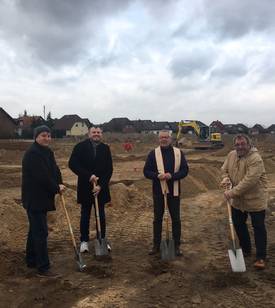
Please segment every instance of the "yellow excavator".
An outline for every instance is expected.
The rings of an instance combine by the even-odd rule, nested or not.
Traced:
[[[192,148],[199,149],[215,149],[222,148],[224,145],[222,141],[221,133],[220,132],[216,132],[214,127],[209,127],[202,123],[202,122],[194,120],[187,120],[185,121],[180,121],[178,124],[178,130],[176,140],[177,144],[180,145],[180,141],[182,133],[183,128],[186,128],[187,131],[190,130],[194,131],[198,138],[198,141],[192,143]]]

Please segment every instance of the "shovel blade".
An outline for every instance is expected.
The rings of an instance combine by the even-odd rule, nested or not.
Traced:
[[[161,255],[161,259],[167,261],[175,259],[175,247],[174,240],[170,239],[166,239],[168,240],[164,240],[161,242],[160,249]]]
[[[87,266],[86,265],[82,258],[81,254],[79,252],[77,259],[77,263],[78,269],[80,272],[84,271]]]
[[[229,257],[231,265],[231,267],[233,272],[244,272],[246,271],[246,267],[243,255],[242,249],[236,249],[235,251],[230,249],[231,250],[228,250]]]
[[[106,239],[95,239],[94,243],[95,249],[95,255],[98,256],[107,256],[109,253],[107,245]]]
[[[74,247],[75,255],[75,257],[77,265],[79,271],[84,271],[84,270],[86,267],[86,265],[82,257],[80,251],[79,253],[76,247]]]

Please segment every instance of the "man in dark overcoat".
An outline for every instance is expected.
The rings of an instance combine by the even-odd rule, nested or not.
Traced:
[[[34,130],[34,137],[35,141],[25,153],[22,162],[22,199],[23,207],[26,209],[29,223],[29,229],[26,246],[26,262],[28,267],[33,268],[37,268],[39,277],[54,277],[58,276],[50,271],[50,263],[48,255],[47,240],[48,235],[47,216],[47,212],[55,210],[55,205],[54,201],[55,195],[64,191],[65,187],[62,183],[62,179],[60,171],[56,163],[53,151],[49,147],[51,139],[51,134],[50,130],[47,126],[43,125],[38,127]]]
[[[102,138],[102,130],[98,127],[93,126],[89,128],[87,140],[82,141],[75,146],[69,160],[69,168],[78,176],[77,195],[77,201],[81,206],[80,235],[80,252],[88,252],[89,250],[88,244],[89,240],[89,231],[90,217],[92,206],[95,202],[94,198],[94,194],[97,194],[99,206],[99,212],[102,238],[105,238],[106,232],[105,209],[105,204],[111,201],[109,186],[109,182],[111,178],[113,170],[112,158],[110,149],[108,145],[101,142]],[[108,248],[110,251],[110,247],[108,243]]]

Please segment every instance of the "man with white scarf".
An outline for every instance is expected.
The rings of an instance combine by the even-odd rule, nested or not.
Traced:
[[[152,180],[153,200],[154,210],[153,233],[153,246],[148,255],[154,255],[159,253],[160,249],[163,216],[164,212],[164,194],[166,189],[168,188],[167,198],[169,211],[172,221],[172,228],[173,238],[175,242],[175,250],[176,256],[182,256],[182,251],[180,250],[181,236],[180,203],[180,180],[187,176],[189,169],[185,157],[181,150],[172,146],[172,138],[170,132],[166,130],[162,130],[159,134],[159,147],[151,151],[148,156],[144,168],[144,176],[147,178]]]

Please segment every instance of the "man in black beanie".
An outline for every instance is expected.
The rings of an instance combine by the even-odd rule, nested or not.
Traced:
[[[39,277],[43,277],[56,278],[58,275],[51,272],[48,254],[47,241],[48,232],[47,219],[47,212],[55,209],[54,198],[56,193],[61,193],[66,189],[62,182],[61,173],[56,163],[53,152],[49,147],[51,139],[51,131],[46,125],[42,125],[35,128],[34,133],[34,142],[24,155],[22,162],[22,200],[23,206],[26,210],[29,223],[29,229],[26,246],[26,263],[29,268],[37,268]]]
[[[40,125],[42,126],[39,126],[35,128],[34,129],[34,141],[40,133],[45,132],[51,134],[51,131],[49,127],[45,125]]]

